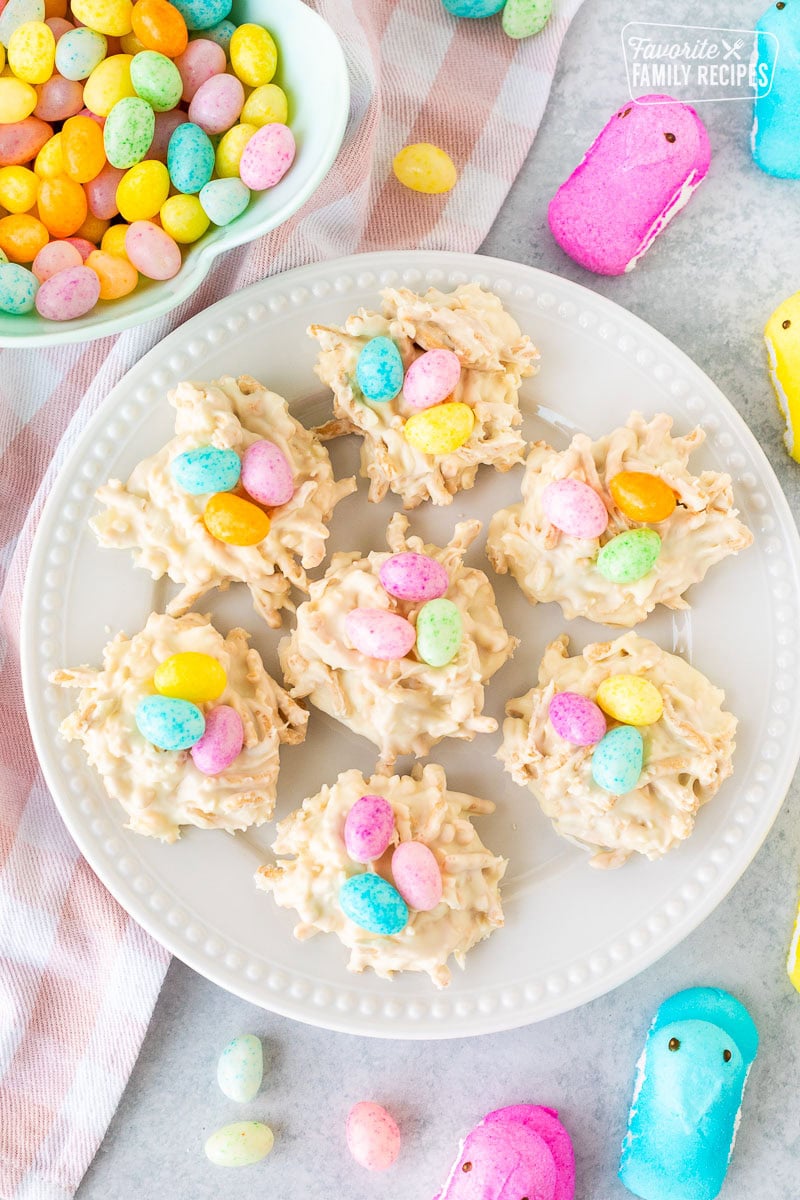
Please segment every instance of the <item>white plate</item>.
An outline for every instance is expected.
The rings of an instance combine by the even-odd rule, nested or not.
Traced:
[[[29,716],[45,775],[71,833],[93,868],[131,915],[180,958],[210,979],[261,1006],[327,1028],[378,1036],[440,1038],[511,1028],[565,1011],[613,988],[665,953],[699,924],[731,888],[765,838],[788,787],[800,746],[800,675],[796,666],[799,541],[784,495],[750,431],[709,379],[668,341],[626,311],[575,284],[521,265],[468,255],[412,252],[368,255],[304,268],[229,297],[184,325],[146,356],[110,395],[75,447],[42,516],[30,564],[23,619],[23,668]],[[689,615],[655,614],[640,629],[670,649],[677,648],[725,690],[740,723],[734,776],[700,815],[693,838],[658,864],[638,861],[610,874],[591,870],[584,853],[556,837],[528,792],[516,786],[493,759],[500,733],[434,748],[453,787],[486,795],[497,801],[497,815],[478,819],[485,843],[511,859],[504,890],[506,927],[474,950],[448,990],[438,994],[425,976],[409,975],[391,983],[346,972],[344,950],[332,935],[299,944],[291,935],[294,917],[252,886],[253,871],[269,856],[270,826],[237,837],[192,829],[172,848],[130,833],[77,747],[64,744],[56,732],[72,698],[46,682],[54,667],[97,662],[109,633],[137,631],[173,585],[154,585],[124,552],[98,550],[87,526],[94,488],[110,475],[121,477],[171,435],[171,411],[164,394],[177,380],[249,372],[289,399],[296,414],[308,424],[322,420],[331,407],[312,374],[315,346],[304,332],[309,321],[337,322],[360,305],[374,306],[380,286],[402,282],[418,290],[432,284],[448,289],[470,278],[496,291],[542,350],[542,373],[524,386],[525,433],[562,445],[576,427],[598,436],[624,420],[632,409],[672,412],[680,431],[702,423],[709,437],[694,466],[723,468],[734,476],[738,508],[757,537],[751,550],[718,566],[692,593]],[[370,744],[313,710],[306,745],[283,749],[278,814],[283,815],[348,766],[370,771],[376,756]],[[556,605],[529,607],[512,581],[493,578],[507,626],[522,638],[522,647],[488,687],[487,710],[502,719],[504,702],[531,686],[543,647],[565,627]],[[426,506],[412,514],[412,527],[438,541],[464,514],[486,517],[518,496],[521,468],[501,477],[482,467],[477,486],[443,510]],[[363,482],[357,496],[343,501],[335,513],[331,548],[383,547],[383,531],[396,501],[367,506]],[[244,586],[201,601],[225,629],[238,622],[250,629],[269,669],[277,674],[276,635],[255,614]],[[353,438],[331,445],[338,475],[355,469],[358,449]],[[576,648],[610,636],[605,628],[581,620],[568,626]],[[480,543],[469,560],[489,569]]]

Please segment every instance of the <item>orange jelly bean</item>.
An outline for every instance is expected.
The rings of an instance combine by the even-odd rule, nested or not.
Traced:
[[[184,18],[178,9],[167,0],[138,0],[134,7],[132,15],[133,31],[143,46],[171,58],[181,55],[188,45],[188,30]]]
[[[65,18],[67,10],[67,0],[45,0],[45,19],[58,18]]]
[[[87,200],[82,185],[65,176],[52,179],[43,179],[39,189],[37,205],[40,218],[53,237],[59,239],[68,237],[78,231],[86,219],[88,210]]]
[[[677,500],[674,491],[658,476],[644,472],[622,472],[613,477],[609,484],[609,490],[616,505],[629,519],[640,522],[659,523],[669,518],[675,509]]]
[[[43,222],[28,214],[11,214],[0,219],[0,248],[5,254],[10,262],[18,264],[30,264],[39,252],[49,241],[48,231]]]
[[[86,116],[75,116],[65,121],[61,131],[61,150],[65,173],[72,179],[80,183],[85,183],[95,178],[106,164],[103,131],[95,121]]]
[[[138,281],[138,272],[127,259],[97,249],[91,253],[86,260],[85,265],[96,273],[100,280],[100,288],[99,299],[104,300],[114,300],[129,294],[136,288]]]
[[[217,493],[210,498],[206,506],[203,519],[206,528],[211,535],[222,542],[239,546],[250,546],[261,542],[268,534],[270,527],[270,521],[267,515],[253,503],[231,493]]]

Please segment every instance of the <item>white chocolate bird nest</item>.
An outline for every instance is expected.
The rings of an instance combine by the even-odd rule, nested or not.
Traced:
[[[539,669],[538,686],[507,703],[499,758],[517,783],[530,789],[559,834],[585,845],[592,853],[591,866],[606,868],[621,866],[634,852],[656,860],[692,834],[698,810],[711,799],[731,772],[737,719],[723,709],[724,693],[680,657],[666,652],[651,641],[629,632],[612,642],[591,644],[580,655],[568,656],[569,637],[564,634],[547,647]],[[609,676],[622,673],[642,676],[659,688],[664,704],[663,716],[654,724],[640,728],[644,743],[644,764],[637,788],[623,796],[610,795],[593,782],[591,766],[593,746],[575,746],[558,736],[549,718],[549,705],[554,693],[568,691],[594,698],[600,683]]]
[[[685,436],[671,437],[672,418],[662,412],[649,421],[634,412],[624,426],[593,443],[587,435],[576,434],[568,448],[560,453],[542,441],[534,444],[528,456],[522,487],[522,502],[494,514],[489,530],[486,553],[500,575],[510,571],[531,603],[557,601],[567,620],[582,616],[603,624],[630,627],[644,619],[659,603],[676,610],[690,607],[682,594],[716,563],[752,544],[752,534],[738,519],[729,475],[708,471],[693,476],[687,466],[690,455],[703,441],[706,433],[698,427]],[[653,526],[663,543],[656,563],[646,575],[633,583],[619,584],[607,580],[594,566],[599,547],[624,531],[642,526],[621,512],[610,495],[608,484],[620,472],[643,472],[657,475],[676,492],[678,503],[671,517]],[[609,512],[609,526],[601,538],[578,539],[564,534],[547,521],[542,505],[542,492],[549,484],[567,477],[586,483],[600,494]]]
[[[499,885],[508,863],[487,851],[471,822],[472,815],[493,813],[494,803],[448,789],[444,769],[436,764],[417,765],[411,776],[375,774],[367,780],[358,769],[341,773],[334,785],[323,789],[277,825],[277,837],[272,848],[277,855],[290,856],[274,865],[260,867],[255,879],[257,886],[272,893],[279,906],[294,909],[301,918],[294,935],[302,941],[319,932],[333,932],[350,951],[348,969],[358,973],[369,967],[384,979],[406,970],[427,972],[437,987],[446,987],[451,977],[447,962],[451,954],[462,969],[467,951],[503,924]],[[390,864],[393,847],[400,841],[420,840],[433,852],[443,877],[442,901],[431,911],[410,910],[408,925],[396,935],[373,935],[346,918],[339,903],[339,890],[348,877],[368,869],[351,860],[345,847],[343,830],[348,813],[357,800],[365,794],[382,795],[395,811],[395,832],[387,852],[372,865],[379,874],[392,883]]]
[[[214,628],[209,616],[192,613],[179,618],[152,613],[142,631],[129,638],[121,632],[104,647],[102,669],[63,669],[54,673],[51,680],[60,686],[81,688],[77,707],[60,725],[64,739],[81,741],[89,762],[102,777],[107,793],[121,804],[129,817],[128,827],[138,833],[174,843],[183,824],[234,831],[262,824],[273,816],[279,767],[279,745],[303,742],[308,715],[268,674],[257,651],[248,647],[248,633],[236,628],[225,637]],[[205,712],[218,705],[229,705],[238,711],[244,726],[244,748],[229,768],[212,778],[199,772],[188,751],[164,751],[147,741],[137,728],[135,714],[138,702],[154,692],[153,675],[159,664],[174,654],[190,651],[210,655],[222,665],[228,678],[224,693],[212,703],[198,706]]]
[[[444,548],[424,544],[418,536],[405,537],[409,519],[396,512],[386,531],[391,554],[408,550],[427,555],[443,564],[450,580],[446,597],[459,608],[464,629],[460,648],[451,662],[442,667],[431,667],[414,655],[387,661],[369,657],[350,647],[344,623],[349,611],[359,607],[395,611],[415,624],[421,603],[395,599],[385,591],[378,576],[381,565],[392,555],[382,552],[342,552],[334,554],[323,579],[311,582],[309,599],[298,607],[296,628],[279,646],[281,665],[293,698],[304,698],[378,746],[383,767],[391,767],[398,755],[411,754],[421,757],[446,736],[472,740],[476,733],[496,730],[496,720],[482,715],[485,684],[513,653],[518,641],[505,630],[487,574],[463,564],[463,556],[481,528],[477,519],[457,524],[451,542]]]
[[[208,591],[237,581],[248,584],[256,608],[270,626],[279,627],[282,608],[294,608],[289,596],[290,584],[307,591],[306,569],[316,567],[324,559],[329,520],[336,503],[355,489],[355,479],[335,481],[328,453],[315,436],[290,415],[286,401],[248,376],[226,377],[210,384],[182,382],[167,397],[176,410],[175,437],[154,455],[137,464],[126,485],[114,478],[98,490],[97,498],[106,508],[90,522],[101,546],[133,549],[135,563],[149,571],[154,580],[166,575],[184,587],[167,607],[168,614],[180,616]],[[187,494],[173,479],[169,463],[183,452],[207,445],[243,454],[249,445],[264,438],[278,445],[292,467],[295,491],[291,501],[270,511],[271,527],[265,539],[253,546],[228,545],[209,534],[202,520],[208,496]]]
[[[318,430],[323,439],[353,432],[362,436],[361,475],[370,480],[369,499],[378,503],[388,490],[402,497],[407,510],[430,498],[437,506],[451,503],[456,492],[473,487],[479,465],[487,464],[504,473],[523,459],[525,443],[517,428],[521,423],[518,394],[522,379],[538,371],[538,351],[493,293],[467,283],[446,294],[431,288],[422,297],[404,288],[382,290],[382,314],[361,309],[347,319],[343,328],[312,325],[309,331],[322,347],[315,373],[333,390],[335,419]],[[476,421],[469,439],[455,451],[437,457],[411,447],[403,434],[404,421],[416,411],[404,402],[402,391],[392,402],[371,404],[365,400],[354,378],[360,351],[376,336],[389,336],[398,346],[406,371],[417,356],[430,349],[452,350],[462,363],[461,379],[449,399],[470,405]]]

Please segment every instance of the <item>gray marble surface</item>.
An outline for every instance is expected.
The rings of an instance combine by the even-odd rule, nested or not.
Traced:
[[[737,1150],[723,1194],[724,1200],[796,1200],[800,1192],[800,1001],[783,970],[800,864],[800,807],[796,785],[760,853],[729,897],[693,936],[645,973],[603,999],[557,1019],[506,1034],[444,1043],[378,1042],[311,1029],[253,1008],[173,962],[135,1071],[99,1153],[78,1193],[79,1200],[237,1200],[254,1195],[283,1200],[362,1200],[429,1200],[447,1172],[461,1134],[491,1107],[530,1099],[559,1107],[573,1136],[578,1162],[578,1200],[620,1200],[629,1195],[614,1177],[636,1060],[650,1016],[665,995],[684,987],[706,982],[732,989],[749,1005],[762,1033],[762,1048],[751,1077]],[[632,276],[611,280],[591,278],[557,250],[546,228],[546,203],[603,121],[627,93],[619,36],[624,21],[665,19],[661,0],[587,0],[567,37],[548,108],[535,146],[483,248],[486,253],[530,263],[588,284],[641,316],[684,349],[725,391],[759,438],[797,512],[800,474],[781,446],[781,425],[765,373],[760,331],[775,305],[800,286],[800,187],[759,174],[748,154],[746,103],[710,104],[701,109],[715,149],[711,173],[683,218],[678,220]],[[213,1082],[217,1054],[230,1037],[245,1030],[264,1036],[268,1064],[263,1092],[246,1114],[271,1123],[277,1147],[263,1166],[227,1174],[208,1165],[201,1151],[205,1136],[235,1116]],[[343,1144],[343,1122],[350,1104],[373,1097],[393,1110],[404,1132],[401,1160],[386,1176],[369,1176],[353,1165]],[[765,2],[682,3],[670,6],[669,21],[752,27]]]

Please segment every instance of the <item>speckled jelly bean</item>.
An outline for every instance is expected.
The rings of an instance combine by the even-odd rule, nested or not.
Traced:
[[[440,598],[428,602],[421,608],[417,616],[416,633],[417,652],[422,661],[433,667],[442,667],[448,664],[457,654],[461,644],[463,633],[463,624],[460,610],[453,602],[445,598]]]
[[[188,114],[189,119],[211,136],[224,132],[234,124],[240,115],[244,102],[244,90],[240,81],[233,76],[226,74],[215,74],[199,87],[191,101]]]
[[[166,200],[160,211],[160,221],[165,232],[179,244],[190,244],[198,240],[209,228],[210,220],[203,209],[198,196],[190,195],[176,194]]]
[[[270,83],[254,89],[246,99],[241,116],[241,120],[258,128],[266,124],[274,122],[286,124],[288,117],[288,101],[285,93],[277,84]]]
[[[399,1154],[401,1142],[400,1131],[395,1121],[385,1108],[373,1102],[362,1101],[352,1107],[347,1117],[345,1133],[348,1150],[357,1164],[370,1171],[383,1171],[392,1166]]]
[[[28,116],[24,120],[8,124],[0,123],[0,166],[15,165],[22,165],[29,162],[40,154],[42,149],[53,136],[53,129],[50,124],[34,116]]]
[[[14,31],[19,27],[30,22],[43,22],[45,18],[45,5],[44,0],[8,0],[7,4],[0,11],[0,44],[7,47]]]
[[[454,452],[470,438],[474,427],[475,419],[474,410],[468,405],[461,402],[446,402],[415,414],[406,421],[403,430],[406,441],[420,452],[432,455],[442,455]]]
[[[205,1154],[214,1165],[222,1167],[236,1167],[253,1165],[266,1157],[272,1150],[274,1143],[273,1133],[267,1125],[259,1122],[238,1122],[226,1126],[218,1130],[209,1137],[205,1144]]]
[[[602,547],[597,558],[597,570],[610,582],[621,584],[636,582],[649,572],[657,561],[661,548],[661,538],[654,530],[647,528],[637,528],[620,534],[613,538]]]
[[[94,248],[85,260],[85,265],[96,273],[100,282],[99,300],[115,300],[130,294],[137,286],[139,277],[137,271],[128,260]]]
[[[256,505],[245,499],[225,491],[211,497],[205,508],[203,519],[206,528],[211,535],[222,542],[239,546],[249,546],[258,544],[268,535],[270,528],[270,518]]]
[[[227,18],[232,6],[232,0],[174,0],[175,6],[182,15],[189,31],[212,29]]]
[[[403,398],[412,408],[423,410],[442,403],[455,389],[459,381],[461,373],[461,364],[454,352],[446,349],[436,349],[427,351],[414,360],[406,373],[403,388]]]
[[[236,25],[231,21],[226,19],[219,22],[215,25],[199,32],[193,32],[190,36],[190,41],[201,39],[208,39],[221,47],[227,58],[232,37],[236,29]]]
[[[285,504],[292,499],[295,489],[291,464],[281,449],[270,440],[260,440],[251,444],[244,452],[241,465],[241,481],[246,492],[255,500],[268,507],[277,507]]]
[[[435,856],[428,846],[419,841],[403,841],[394,849],[391,862],[391,870],[395,886],[409,908],[424,912],[430,911],[437,907],[442,898],[443,887],[441,871]]]
[[[369,657],[384,660],[392,660],[401,658],[408,654],[415,642],[416,636],[413,625],[402,616],[383,609],[360,607],[349,612],[345,619],[345,632],[353,648]]]
[[[549,705],[549,719],[559,737],[573,745],[582,746],[594,745],[602,739],[607,730],[606,718],[596,703],[582,694],[567,691],[554,694]]]
[[[176,484],[184,491],[193,495],[208,494],[230,491],[238,484],[241,472],[241,459],[234,449],[209,446],[202,446],[184,452],[172,459],[170,463],[170,472]]]
[[[548,484],[543,490],[541,496],[542,509],[547,520],[558,529],[569,536],[581,539],[597,538],[606,530],[609,518],[604,502],[597,491],[584,482],[573,478],[564,478]]]
[[[221,696],[227,685],[227,676],[222,664],[214,657],[200,652],[184,651],[172,655],[160,663],[154,674],[154,684],[159,695],[183,699],[199,704],[214,701]]]
[[[190,749],[202,736],[205,728],[205,720],[200,707],[184,699],[155,695],[142,698],[136,707],[135,719],[138,730],[145,739],[160,749],[174,751]]]
[[[111,37],[120,37],[132,32],[132,17],[133,5],[131,0],[71,0],[72,13],[75,20],[95,31]]]
[[[95,246],[84,237],[76,236],[65,238],[66,242],[67,241],[78,250],[84,263],[95,248]]]
[[[241,179],[252,190],[265,190],[275,186],[284,176],[294,161],[296,150],[293,134],[287,126],[278,122],[265,125],[258,129],[248,141],[242,153],[239,169]]]
[[[38,102],[38,95],[35,88],[31,85],[9,75],[0,77],[0,118],[5,125],[13,125],[21,122],[32,114]]]
[[[114,167],[107,163],[92,180],[86,182],[84,189],[86,194],[89,210],[95,217],[108,220],[118,214],[119,208],[116,198],[117,189],[125,173],[121,168]]]
[[[398,395],[403,385],[404,370],[401,355],[396,345],[389,337],[380,336],[369,339],[360,352],[356,367],[356,380],[365,399],[375,403],[384,403],[392,400]]]
[[[591,766],[593,781],[603,790],[613,795],[625,795],[638,785],[643,763],[643,740],[639,730],[627,725],[620,725],[608,732],[596,746],[593,752]]]
[[[190,751],[195,767],[205,776],[216,776],[228,769],[238,757],[244,745],[244,729],[242,719],[236,709],[226,705],[219,705],[210,710],[206,715],[206,727],[203,735]]]
[[[347,853],[353,861],[365,864],[380,858],[390,844],[395,830],[394,812],[388,801],[380,795],[368,794],[359,798],[353,805],[348,813],[344,828],[344,837]]]
[[[18,79],[33,85],[45,83],[53,73],[54,68],[56,45],[53,31],[42,21],[30,21],[16,27],[9,40],[7,48],[7,60],[9,68]]]
[[[125,97],[112,108],[106,120],[103,133],[106,156],[111,165],[120,168],[127,169],[140,162],[144,157],[151,144],[155,129],[154,113],[152,107],[144,100],[138,97]]]
[[[107,42],[105,36],[87,28],[81,27],[67,32],[58,41],[55,54],[55,65],[60,74],[67,79],[77,81],[87,79],[95,68],[104,60],[107,49]]]
[[[35,298],[39,284],[32,272],[21,265],[0,260],[0,312],[17,315],[29,312],[35,307]]]
[[[166,166],[160,162],[151,160],[137,163],[127,171],[118,185],[116,198],[120,213],[125,220],[132,223],[156,217],[168,197],[170,186],[170,177]]]
[[[442,0],[445,9],[454,16],[475,19],[486,18],[500,12],[507,0]]]
[[[423,554],[412,552],[403,552],[391,556],[382,565],[379,571],[379,577],[382,585],[388,594],[406,601],[421,602],[436,599],[444,595],[449,587],[449,579],[445,567],[435,559]]]
[[[33,261],[31,270],[41,284],[58,272],[74,266],[81,266],[83,261],[77,249],[65,240],[50,242],[40,250]]]
[[[261,1088],[264,1068],[262,1041],[254,1035],[246,1034],[232,1039],[221,1053],[217,1068],[217,1079],[220,1089],[227,1098],[238,1103],[245,1103],[253,1100]]]
[[[37,88],[38,98],[34,115],[48,122],[64,120],[77,114],[83,109],[83,88],[79,82],[67,80],[58,74],[53,74],[49,80]]]
[[[146,50],[135,55],[130,66],[131,82],[138,96],[149,104],[156,111],[166,111],[175,107],[180,101],[183,85],[179,71],[171,59],[155,51]]]
[[[277,64],[277,49],[271,34],[262,26],[251,23],[245,23],[237,27],[231,38],[229,49],[231,65],[238,78],[248,87],[255,88],[269,83],[274,76]]]
[[[226,226],[243,213],[249,204],[251,192],[239,178],[211,180],[201,191],[199,197],[202,207],[212,222],[218,226]]]
[[[596,695],[596,702],[602,710],[614,719],[625,725],[640,726],[653,724],[660,719],[663,713],[663,700],[659,689],[649,680],[641,676],[620,673],[607,678],[599,685]]]
[[[648,472],[621,472],[612,478],[609,484],[609,490],[618,508],[631,520],[650,523],[658,523],[668,519],[675,510],[677,498],[675,493],[663,479]]]
[[[430,143],[417,143],[404,147],[393,159],[393,171],[399,182],[411,190],[427,194],[440,194],[451,190],[457,181],[457,171],[452,159],[444,150]]]
[[[174,5],[167,0],[137,0],[132,11],[132,29],[140,44],[147,49],[155,51],[174,59],[186,50],[188,39],[188,31],[184,18]]]
[[[36,295],[36,307],[39,314],[49,320],[62,321],[76,319],[84,315],[92,309],[99,298],[100,286],[98,276],[84,265],[67,268],[53,275],[40,286]]]
[[[133,98],[135,93],[130,76],[131,55],[117,54],[106,58],[94,69],[86,81],[84,88],[84,104],[90,111],[98,116],[107,117],[116,104],[126,98]]]
[[[128,227],[125,237],[125,251],[129,259],[139,272],[148,278],[161,280],[172,278],[180,269],[182,261],[179,246],[166,232],[151,222],[144,220],[137,220]]]
[[[215,152],[213,144],[206,133],[192,121],[178,126],[170,139],[167,158],[167,164],[170,178],[174,187],[184,194],[198,194],[211,178],[215,163]]]
[[[536,34],[542,30],[552,15],[553,0],[506,0],[502,18],[502,27],[507,36],[516,39],[522,39]]]
[[[241,158],[247,143],[257,131],[257,126],[240,122],[222,135],[216,148],[216,171],[218,176],[222,178],[231,178],[239,176]]]
[[[360,928],[377,935],[391,936],[400,932],[408,922],[408,910],[405,902],[394,887],[380,876],[369,872],[349,877],[341,887],[339,893],[339,904],[346,917]]]
[[[185,50],[175,60],[175,64],[181,76],[183,86],[182,99],[187,102],[191,101],[202,84],[214,76],[225,72],[227,63],[224,49],[209,39],[199,38],[189,42]]]
[[[0,167],[0,206],[6,209],[8,213],[26,213],[32,208],[36,201],[40,179],[28,168],[20,165]]]

